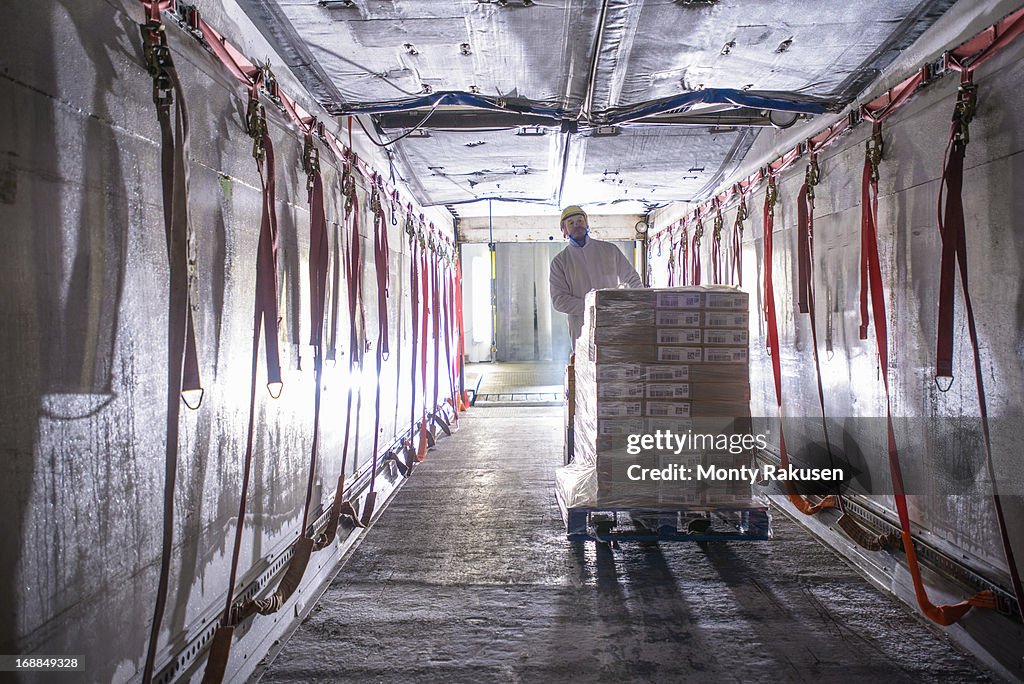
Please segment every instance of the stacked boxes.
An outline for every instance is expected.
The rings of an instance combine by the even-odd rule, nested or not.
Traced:
[[[627,289],[599,290],[588,294],[582,335],[577,342],[575,360],[575,461],[594,465],[597,477],[597,505],[630,507],[659,506],[712,506],[750,502],[750,481],[701,481],[697,469],[710,467],[735,468],[751,464],[751,449],[733,446],[750,433],[749,340],[749,305],[747,293],[733,287],[712,286],[657,289]],[[639,439],[645,435],[652,439],[667,432],[686,440],[641,449]]]

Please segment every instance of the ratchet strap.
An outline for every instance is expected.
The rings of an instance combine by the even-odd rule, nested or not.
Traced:
[[[421,279],[419,285],[419,289],[421,305],[420,326],[420,375],[422,388],[420,434],[417,449],[417,461],[422,462],[426,457],[427,448],[432,437],[427,429],[426,395],[427,371],[427,327],[429,312],[428,294],[429,290],[429,271],[426,253],[427,249],[425,237],[425,220],[422,213],[419,218],[419,230],[418,234],[420,258],[419,272]]]
[[[744,230],[744,222],[748,216],[745,197],[740,190],[740,199],[735,220],[733,227],[732,242],[732,266],[731,271],[735,278],[734,282],[737,286],[742,287],[742,242]]]
[[[307,191],[310,210],[310,244],[309,269],[311,324],[310,344],[314,352],[314,416],[309,468],[300,537],[292,548],[293,554],[286,571],[276,591],[265,599],[247,601],[239,611],[239,622],[255,612],[265,615],[277,612],[300,585],[315,544],[308,528],[318,456],[323,360],[323,336],[329,252],[323,188],[319,159],[319,151],[314,144],[312,134],[307,132],[304,139],[303,168],[307,175]]]
[[[441,343],[440,330],[441,301],[439,283],[439,247],[434,240],[434,227],[431,223],[428,238],[428,248],[431,253],[431,327],[433,343],[433,374],[432,397],[430,412],[432,420],[448,435],[452,434],[444,411],[438,411],[438,401],[440,394],[440,379],[439,375],[440,365],[440,347]]]
[[[688,224],[685,220],[680,223],[681,232],[680,240],[678,244],[679,253],[677,259],[677,266],[679,269],[677,280],[677,284],[684,286],[688,284],[689,264],[689,233]]]
[[[234,588],[236,583],[251,472],[255,428],[256,390],[261,327],[264,334],[267,382],[267,388],[273,398],[279,397],[282,386],[278,347],[277,268],[278,228],[275,201],[276,192],[274,150],[266,125],[265,109],[258,101],[257,84],[253,84],[250,89],[247,119],[248,133],[254,140],[253,153],[261,179],[262,193],[262,217],[258,244],[251,363],[251,380],[248,424],[240,499],[225,607],[219,628],[215,632],[203,679],[203,684],[216,684],[222,681],[230,654],[233,631],[239,616],[233,608]]]
[[[410,268],[411,350],[410,377],[411,384],[410,397],[410,436],[406,447],[407,453],[407,461],[411,463],[423,460],[417,448],[416,417],[418,361],[420,302],[419,287],[420,283],[419,264],[419,241],[417,237],[413,208],[410,202],[406,208],[405,231],[409,241]]]
[[[456,253],[455,258],[455,301],[456,321],[458,328],[458,348],[459,396],[463,409],[468,409],[470,405],[470,400],[465,384],[464,368],[465,356],[463,304],[461,263]]]
[[[953,113],[938,201],[938,221],[942,248],[941,252],[936,367],[936,384],[942,378],[949,378],[951,387],[953,379],[955,284],[956,271],[958,266],[965,312],[972,349],[979,409],[985,448],[986,464],[993,491],[993,503],[1002,545],[1019,614],[1024,618],[1024,591],[1007,527],[992,456],[991,437],[976,321],[969,288],[966,234],[962,190],[965,154],[969,139],[969,125],[976,111],[977,89],[973,82],[973,67],[966,67],[951,57],[950,62],[961,74],[961,83]]]
[[[764,274],[765,317],[767,328],[767,350],[771,358],[773,377],[779,421],[780,449],[781,466],[785,469],[789,469],[789,458],[784,435],[781,376],[781,357],[773,279],[773,249],[774,209],[777,202],[777,188],[775,175],[769,172],[763,212]],[[785,481],[786,496],[801,513],[812,515],[822,510],[836,507],[835,498],[830,496],[824,498],[821,502],[813,504],[798,493],[790,480]]]
[[[371,179],[371,191],[370,206],[374,219],[374,250],[378,307],[377,311],[378,325],[378,335],[375,353],[376,369],[374,416],[374,433],[369,491],[366,496],[361,519],[363,526],[369,525],[375,509],[376,494],[375,483],[378,465],[381,373],[383,361],[389,357],[389,327],[387,303],[388,297],[389,266],[388,227],[382,198],[383,194],[383,180],[376,172]]]
[[[716,200],[715,205],[715,214],[713,222],[712,250],[711,254],[712,262],[712,284],[717,285],[722,282],[721,235],[724,223],[720,205]]]
[[[829,458],[830,466],[834,467],[834,458],[827,424],[817,330],[814,291],[813,245],[814,227],[814,209],[815,189],[819,182],[820,172],[813,141],[808,141],[809,160],[804,181],[798,195],[798,308],[801,313],[808,313],[811,333],[817,392],[826,451]],[[892,547],[898,543],[899,537],[893,533],[877,535],[871,532],[847,511],[837,483],[837,489],[833,500],[841,514],[837,523],[855,543],[868,550],[876,551]]]
[[[677,248],[673,238],[673,230],[671,227],[668,232],[669,245],[667,261],[668,278],[667,283],[667,287],[674,287],[676,283],[675,281],[676,263],[676,254]],[[659,257],[661,243],[659,239]]]
[[[341,516],[346,515],[357,528],[362,525],[352,503],[345,498],[345,485],[352,424],[352,404],[353,386],[357,385],[355,357],[360,354],[361,349],[350,348],[348,381],[346,391],[345,427],[342,442],[342,461],[331,509],[324,532],[316,539],[314,550],[321,550],[334,542]],[[350,331],[350,344],[358,338],[356,311],[358,306],[356,299],[359,295],[358,284],[358,271],[353,275],[351,255],[353,251],[352,241],[358,242],[358,201],[353,173],[354,160],[347,156],[343,162],[341,183],[344,200],[345,223],[348,230],[342,229],[345,255],[338,255],[337,262],[345,261],[345,274],[348,285],[348,295]]]
[[[182,89],[172,60],[160,14],[170,4],[166,2],[146,2],[145,6],[147,22],[140,26],[146,62],[153,81],[153,98],[161,133],[161,164],[163,215],[169,264],[169,297],[168,301],[165,469],[160,573],[143,675],[143,682],[152,682],[157,643],[166,606],[173,542],[174,516],[174,495],[177,471],[181,401],[194,410],[200,407],[203,395],[199,375],[194,319],[195,301],[195,240],[188,214],[189,178],[188,173],[189,122]]]
[[[982,591],[964,601],[950,605],[935,605],[930,601],[922,578],[912,534],[909,511],[892,419],[888,369],[887,317],[885,307],[885,295],[879,259],[877,228],[877,185],[879,176],[878,167],[882,154],[881,119],[875,120],[872,136],[867,143],[862,179],[862,315],[861,338],[866,338],[867,320],[866,295],[870,294],[872,317],[886,399],[887,441],[891,480],[894,488],[894,499],[900,523],[902,542],[918,605],[924,614],[935,623],[945,626],[955,623],[973,606],[994,608],[996,597],[989,591]],[[868,292],[863,291],[865,279],[868,285]]]
[[[701,262],[700,245],[704,230],[701,216],[698,210],[696,214],[696,223],[692,243],[692,262],[691,285],[701,285]]]

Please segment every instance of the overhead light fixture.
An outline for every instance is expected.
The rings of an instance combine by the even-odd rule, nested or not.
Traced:
[[[767,114],[768,121],[773,126],[779,129],[785,129],[794,125],[800,116],[798,112],[793,112],[774,110],[769,110]]]
[[[349,9],[355,7],[355,2],[352,0],[319,0],[319,6],[328,9]]]
[[[646,234],[649,229],[649,224],[644,220],[640,220],[634,225],[635,230],[638,235],[642,235]]]
[[[611,125],[601,126],[596,127],[593,131],[593,136],[614,136],[619,134],[619,130],[618,127]]]
[[[523,126],[518,129],[516,135],[525,136],[542,136],[546,134],[542,126],[534,125],[532,126]]]
[[[417,129],[413,129],[404,135],[407,138],[429,138],[431,137],[428,131],[424,129],[421,128]]]
[[[792,44],[794,38],[790,37],[779,44],[775,51],[776,54],[780,54],[786,52]]]
[[[729,55],[731,51],[736,45],[736,40],[730,40],[724,45],[720,52],[721,55]]]

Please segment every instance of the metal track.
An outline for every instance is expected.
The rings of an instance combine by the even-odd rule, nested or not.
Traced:
[[[931,544],[912,534],[915,551],[920,562],[938,574],[963,586],[974,592],[985,590],[991,591],[996,597],[998,612],[1020,623],[1021,621],[1016,599],[1012,590],[983,575],[975,569]],[[890,533],[903,534],[900,525],[873,509],[871,501],[862,495],[843,495],[843,504],[846,511],[877,533]],[[781,459],[778,453],[773,448],[759,450],[756,458],[767,463],[779,464]]]
[[[171,684],[177,676],[190,671],[204,655],[207,647],[221,623],[222,599],[215,602],[192,625],[198,625],[198,630],[175,652],[168,656],[169,660],[156,674],[153,680],[154,684]],[[243,582],[232,604],[236,606],[259,595],[286,568],[294,554],[295,539],[276,555],[270,552],[262,561],[264,567],[255,577]],[[398,477],[397,467],[393,461],[382,461],[387,454],[400,451],[403,441],[411,436],[415,430],[410,430],[400,436],[382,452],[378,460],[378,477],[383,469],[392,477]],[[371,460],[359,471],[346,489],[346,499],[351,500],[359,496],[369,487],[372,465]],[[330,513],[330,507],[321,502],[311,526],[314,536],[325,529]],[[339,558],[347,552],[362,533],[361,528],[353,528],[344,540],[339,543],[335,552]],[[251,624],[250,620],[244,622],[238,629],[241,635],[246,634]],[[448,406],[443,406],[441,410],[448,414]],[[294,609],[297,613],[299,606],[295,602]],[[383,508],[377,510],[378,515]]]

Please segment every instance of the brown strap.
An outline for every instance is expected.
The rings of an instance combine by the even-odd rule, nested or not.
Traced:
[[[293,555],[287,570],[275,592],[266,599],[245,602],[237,619],[244,619],[254,612],[266,615],[276,612],[282,607],[301,583],[314,543],[313,539],[307,536],[308,518],[312,500],[318,455],[323,360],[322,356],[327,272],[329,258],[326,221],[323,192],[318,153],[313,143],[311,134],[307,132],[304,153],[304,167],[307,173],[308,200],[310,209],[310,242],[309,277],[311,296],[311,336],[310,343],[314,349],[314,410],[313,429],[306,492],[301,527],[302,535],[293,548]]]
[[[278,347],[277,290],[277,221],[275,205],[275,166],[273,146],[266,127],[265,114],[258,104],[254,88],[250,93],[250,107],[249,132],[254,140],[254,155],[261,178],[263,201],[260,234],[258,245],[251,361],[251,379],[249,413],[241,490],[226,600],[221,622],[222,627],[236,624],[237,616],[234,612],[234,591],[237,575],[251,475],[256,409],[256,388],[261,328],[265,337],[268,389],[273,397],[280,390],[281,382]],[[223,651],[211,651],[204,675],[204,684],[214,684],[221,681],[230,649],[230,641]]]
[[[190,276],[189,249],[194,241],[188,214],[188,171],[189,121],[182,88],[175,70],[159,13],[164,5],[146,2],[148,22],[140,27],[148,66],[153,79],[153,96],[161,132],[161,167],[164,225],[169,264],[169,281],[164,495],[160,571],[142,680],[148,684],[153,678],[157,645],[166,605],[173,543],[174,503],[178,458],[180,403],[183,397],[190,408],[198,408],[202,398],[189,289]]]

